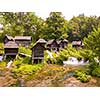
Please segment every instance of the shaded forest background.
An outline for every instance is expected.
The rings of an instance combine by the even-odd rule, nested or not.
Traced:
[[[61,12],[52,12],[50,13],[48,18],[45,19],[45,20],[35,15],[35,13],[31,12],[15,12],[17,13],[11,12],[1,12],[0,15],[0,24],[1,22],[0,29],[0,40],[2,43],[4,35],[7,34],[12,36],[21,35],[28,35],[32,36],[34,43],[37,39],[42,38],[46,39],[44,40],[55,39],[60,39],[65,38],[69,40],[70,42],[74,40],[83,40],[85,36],[86,38],[88,34],[94,30],[92,29],[97,29],[100,25],[100,17],[94,16],[88,16],[90,17],[83,15],[85,14],[81,14],[78,16],[73,16],[73,18],[69,20],[66,20],[64,16]]]

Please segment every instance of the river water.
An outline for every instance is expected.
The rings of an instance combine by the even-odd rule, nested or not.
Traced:
[[[0,61],[2,61],[3,60],[3,56],[0,56]]]

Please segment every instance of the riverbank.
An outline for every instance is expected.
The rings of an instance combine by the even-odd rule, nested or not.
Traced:
[[[47,65],[43,65],[45,66],[41,68],[43,69],[37,71],[33,74],[28,73],[30,74],[29,75],[27,74],[21,74],[21,72],[16,75],[10,70],[12,69],[5,69],[7,68],[1,69],[0,70],[0,87],[99,87],[100,85],[100,78],[95,77],[91,77],[91,80],[90,81],[86,83],[82,83],[81,81],[76,79],[73,75],[73,71],[78,70],[83,68],[83,66],[68,66],[64,67],[63,65],[49,64],[45,64]]]

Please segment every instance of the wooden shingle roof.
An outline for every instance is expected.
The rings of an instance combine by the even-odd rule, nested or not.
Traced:
[[[67,43],[69,41],[66,39],[62,40]]]
[[[13,39],[18,40],[31,40],[33,38],[30,36],[15,36],[15,38]]]
[[[46,43],[48,44],[46,45],[51,44],[56,40],[54,39],[50,40]]]
[[[44,39],[40,39],[36,42],[39,43],[46,43],[46,41]]]
[[[58,44],[62,43],[61,42],[61,40],[57,41]]]
[[[11,41],[7,42],[4,46],[4,48],[18,48],[18,46],[16,42],[14,41]]]
[[[8,36],[6,33],[5,37],[6,36],[8,40],[13,40],[15,39],[11,36]]]
[[[39,39],[33,46],[31,49],[35,47],[36,45],[40,43],[41,44],[46,44],[46,41],[43,39]]]
[[[68,43],[68,40],[64,39],[62,40],[57,41],[58,44],[62,43],[60,42],[66,43],[64,42]]]
[[[81,45],[83,43],[80,41],[74,41],[73,40],[72,45]]]

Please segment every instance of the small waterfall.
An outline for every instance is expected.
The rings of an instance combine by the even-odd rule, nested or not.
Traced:
[[[85,65],[89,64],[89,61],[86,62],[85,63],[83,58],[81,61],[76,60],[78,59],[74,57],[69,57],[67,61],[63,61],[63,64],[66,65]]]
[[[0,56],[0,61],[4,60],[3,59],[3,56],[1,54]]]
[[[10,60],[7,65],[6,68],[10,68],[12,63],[14,62],[11,60]]]
[[[52,58],[53,58],[53,57],[51,52],[47,50],[46,52],[47,52],[49,57]]]

